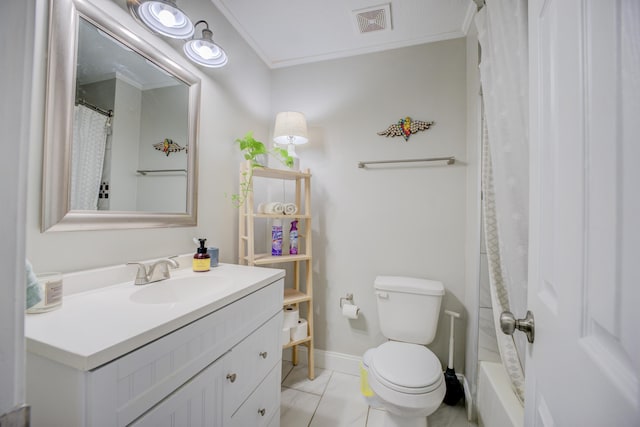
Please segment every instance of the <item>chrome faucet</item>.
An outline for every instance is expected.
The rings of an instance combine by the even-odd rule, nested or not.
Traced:
[[[170,277],[169,267],[176,269],[179,268],[179,263],[172,257],[155,261],[148,266],[142,263],[132,262],[126,263],[137,265],[138,267],[134,284],[137,285],[142,285],[151,283],[162,280],[169,279]]]

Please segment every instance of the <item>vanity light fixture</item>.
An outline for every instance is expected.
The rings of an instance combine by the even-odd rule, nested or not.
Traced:
[[[136,19],[155,33],[172,38],[181,39],[186,39],[190,37],[194,34],[194,26],[188,16],[177,7],[175,0],[127,0],[127,5],[130,12]]]
[[[308,136],[306,119],[304,114],[300,112],[279,112],[276,117],[274,129],[274,142],[281,145],[288,145],[288,155],[294,158],[294,169],[298,169],[299,163],[299,159],[295,151],[295,145],[305,144],[309,141]]]
[[[194,35],[191,40],[185,42],[183,49],[187,57],[194,62],[203,66],[213,68],[217,68],[226,65],[228,61],[228,57],[225,51],[218,44],[214,43],[212,38],[213,34],[206,21],[200,20],[194,25],[194,29],[198,25],[202,23],[206,25],[206,28],[202,29],[202,34],[200,38],[198,38]]]

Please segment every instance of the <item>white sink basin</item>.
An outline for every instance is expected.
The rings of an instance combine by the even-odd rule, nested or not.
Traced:
[[[144,285],[130,296],[131,301],[142,304],[169,304],[190,301],[195,299],[204,298],[223,291],[232,283],[231,280],[225,277],[207,275],[179,278],[173,278]]]

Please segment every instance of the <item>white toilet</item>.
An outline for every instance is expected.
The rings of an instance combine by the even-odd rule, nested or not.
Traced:
[[[444,288],[442,282],[416,278],[392,276],[378,276],[375,281],[375,287],[381,331],[388,341],[375,348],[368,350],[363,357],[363,364],[368,385],[374,394],[370,400],[372,406],[380,405],[385,411],[385,427],[427,427],[427,415],[432,414],[442,403],[446,389],[442,367],[438,358],[425,345],[431,343],[435,336]]]

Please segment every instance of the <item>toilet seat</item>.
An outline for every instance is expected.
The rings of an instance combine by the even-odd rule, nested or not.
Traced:
[[[371,359],[370,372],[380,384],[396,392],[408,394],[426,394],[438,389],[444,380],[440,362],[433,352],[421,345],[394,341],[389,341],[377,347]]]

